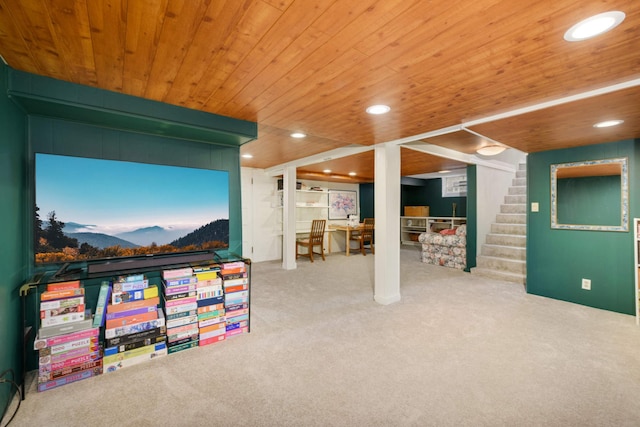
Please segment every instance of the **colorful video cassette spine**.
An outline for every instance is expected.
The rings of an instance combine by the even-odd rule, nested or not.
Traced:
[[[84,304],[85,300],[84,296],[78,296],[74,297],[49,301],[45,301],[40,303],[40,311],[58,309],[63,308],[80,305],[80,304]]]
[[[214,305],[222,303],[224,303],[224,296],[221,296],[217,297],[213,297],[205,299],[202,299],[197,301],[197,305],[198,307],[202,307]]]
[[[103,373],[109,373],[114,372],[119,370],[155,359],[167,355],[167,348],[166,347],[146,354],[142,354],[137,356],[126,359],[118,360],[113,361],[109,363],[103,360]]]
[[[193,328],[192,329],[173,334],[168,333],[167,336],[167,342],[170,344],[180,340],[193,337],[197,337],[199,334],[199,327],[198,329],[197,326]]]
[[[112,313],[107,313],[106,319],[109,320],[124,318],[137,315],[144,314],[151,312],[157,312],[157,306],[146,306],[148,307],[143,307],[125,311]]]
[[[100,331],[99,328],[92,328],[86,330],[75,332],[69,334],[57,336],[49,338],[37,338],[34,342],[34,350],[38,350],[56,345],[78,340],[85,338],[96,337],[98,336]]]
[[[109,339],[124,335],[131,334],[159,327],[165,327],[165,320],[163,312],[160,307],[157,312],[159,318],[139,323],[136,323],[115,328],[105,329],[105,339]]]
[[[136,357],[142,355],[152,353],[159,350],[165,349],[168,344],[164,341],[158,343],[152,344],[134,349],[125,351],[120,353],[120,352],[103,357],[104,363],[107,364],[120,360],[124,360]]]
[[[199,346],[198,345],[199,340],[197,339],[196,339],[189,342],[183,343],[178,345],[172,346],[168,348],[168,354],[170,354],[185,350]]]
[[[126,344],[112,347],[105,348],[104,352],[104,356],[110,356],[119,353],[123,353],[130,350],[134,350],[138,348],[158,344],[166,341],[167,336],[163,334],[151,338],[147,338]]]
[[[174,320],[195,315],[197,315],[197,310],[188,310],[190,311],[186,311],[170,314],[165,315],[167,321],[172,320]]]
[[[186,325],[199,322],[198,321],[198,319],[197,315],[191,315],[193,316],[188,316],[179,318],[177,319],[167,320],[166,324],[168,331],[172,328],[180,327]]]
[[[214,304],[208,305],[199,306],[197,310],[198,314],[203,314],[219,310],[224,310],[225,307],[223,302],[219,302]]]
[[[158,306],[160,302],[159,296],[158,296],[147,299],[144,299],[115,305],[113,304],[107,306],[107,313],[112,313],[126,311],[143,307]]]
[[[212,336],[208,338],[202,339],[204,338],[200,338],[198,344],[200,346],[205,346],[207,345],[221,342],[225,340],[226,336],[225,334],[221,334],[223,335]]]
[[[111,302],[112,305],[116,305],[126,303],[130,303],[136,301],[154,298],[159,296],[158,286],[154,285],[149,285],[148,287],[140,290],[124,291],[120,292],[116,292],[112,295]]]
[[[52,356],[45,356],[39,358],[39,371],[44,372],[61,369],[67,367],[72,366],[90,361],[96,360],[102,357],[102,351],[99,347],[98,349],[92,352],[86,353],[86,354],[68,359],[57,361],[53,361]]]
[[[174,294],[166,294],[165,297],[165,301],[168,302],[180,299],[181,300],[187,300],[197,296],[197,294],[195,290],[191,291]]]
[[[196,310],[198,307],[197,301],[192,303],[178,305],[171,307],[165,307],[167,314],[174,314],[183,312],[187,312],[192,310]]]
[[[38,385],[38,391],[41,392],[45,391],[61,386],[88,378],[102,374],[102,369],[94,368],[92,369],[87,369],[87,370],[61,377],[55,380],[39,384]]]
[[[161,326],[163,327],[158,327],[122,336],[115,337],[110,339],[105,339],[105,347],[112,347],[120,345],[124,345],[141,340],[146,339],[152,339],[160,335],[166,335],[166,326]]]
[[[188,277],[193,275],[193,268],[189,267],[185,267],[183,268],[164,270],[162,271],[162,275],[163,279],[167,280],[181,278]]]
[[[243,328],[232,329],[234,330],[228,331],[226,333],[226,337],[230,337],[242,334],[248,332],[248,327],[241,327]]]
[[[198,322],[198,327],[203,328],[217,324],[224,323],[226,324],[225,320],[225,316],[224,315],[222,316],[214,317],[203,320]]]
[[[86,370],[91,369],[99,368],[101,373],[102,367],[102,359],[97,359],[99,360],[94,360],[83,363],[77,364],[73,366],[63,368],[58,370],[47,372],[40,372],[38,378],[38,382],[42,383],[54,380],[64,376],[72,374]]]
[[[180,294],[186,292],[191,292],[196,291],[197,287],[197,285],[194,281],[194,283],[172,286],[164,286],[164,291],[165,295],[169,295]]]
[[[115,295],[115,293],[142,290],[148,287],[149,283],[148,279],[143,280],[128,282],[113,282],[113,291]]]
[[[85,320],[85,313],[83,309],[78,312],[73,312],[64,314],[41,318],[41,327],[48,327],[61,325],[71,323],[77,322]],[[78,306],[81,307],[84,309],[84,306]]]
[[[165,308],[169,309],[169,308],[177,306],[185,305],[195,303],[197,303],[197,299],[195,295],[194,296],[186,298],[182,298],[173,300],[166,300],[166,297],[165,300]]]
[[[98,337],[90,337],[81,339],[51,346],[39,350],[39,356],[51,355],[55,355],[61,353],[80,348],[90,347],[94,347],[99,345]]]

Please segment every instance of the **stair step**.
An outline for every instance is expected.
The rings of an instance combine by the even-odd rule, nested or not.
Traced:
[[[516,178],[512,180],[512,185],[515,186],[526,186],[526,177],[524,178]]]
[[[477,267],[519,274],[526,274],[526,261],[520,260],[516,260],[498,257],[479,255],[477,258]]]
[[[526,171],[526,168],[527,164],[525,163],[519,163],[518,166],[518,170],[523,171],[523,170]]]
[[[516,178],[526,178],[527,176],[527,171],[525,170],[519,170],[517,171],[516,172]]]
[[[506,213],[501,213],[496,215],[496,223],[507,224],[526,224],[526,214]]]
[[[526,204],[522,203],[523,204],[505,204],[501,205],[500,209],[500,213],[522,214],[526,214]]]
[[[523,195],[507,195],[504,200],[506,205],[507,204],[526,204],[527,202],[526,198],[526,194],[521,194]]]
[[[475,267],[471,269],[471,273],[478,276],[491,278],[493,279],[525,285],[526,281],[526,276],[522,274],[511,273],[503,271],[498,271],[485,269],[483,268]]]
[[[487,244],[500,245],[516,247],[526,247],[526,235],[497,234],[490,234],[492,233],[486,235],[486,240],[485,238]]]
[[[526,261],[526,248],[522,247],[502,245],[486,244],[486,243],[481,246],[481,255],[486,256]]]
[[[491,226],[491,233],[496,234],[500,234],[521,235],[526,236],[526,224],[508,224],[493,223]]]
[[[508,190],[508,195],[526,195],[527,186],[510,186]]]

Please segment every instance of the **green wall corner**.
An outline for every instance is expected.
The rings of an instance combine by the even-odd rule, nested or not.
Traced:
[[[527,292],[533,294],[627,314],[635,314],[635,302],[632,218],[638,214],[638,190],[634,183],[638,162],[636,154],[638,141],[627,140],[618,142],[529,154],[527,167],[528,201],[539,203],[539,212],[529,212],[527,216]],[[629,157],[630,223],[629,232],[618,232],[551,229],[550,210],[550,168],[551,164],[622,157]],[[581,288],[582,278],[590,279],[592,284],[590,292]]]

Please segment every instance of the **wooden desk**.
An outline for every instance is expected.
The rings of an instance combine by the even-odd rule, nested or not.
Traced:
[[[344,231],[346,236],[345,235],[346,256],[350,256],[350,236],[352,231],[360,231],[364,228],[362,223],[357,226],[339,225],[330,225],[329,228],[333,230]]]

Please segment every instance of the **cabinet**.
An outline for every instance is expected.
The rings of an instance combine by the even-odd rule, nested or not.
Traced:
[[[251,260],[223,251],[208,250],[178,254],[152,255],[100,261],[88,261],[65,264],[61,269],[38,274],[19,288],[22,304],[22,320],[24,333],[22,382],[24,386],[26,366],[38,366],[38,390],[43,391],[79,380],[115,370],[179,351],[220,341],[229,336],[250,331],[250,298]],[[73,303],[76,308],[68,318],[61,317],[58,305],[67,307],[70,299],[79,299]],[[74,316],[79,309],[88,309],[89,318]],[[56,323],[46,328],[41,318],[43,314]],[[92,319],[91,314],[104,313],[101,321]],[[69,288],[77,298],[65,298]],[[27,351],[31,348],[36,349],[38,353]],[[48,301],[44,312],[42,303]],[[51,289],[58,286],[57,292]]]
[[[323,219],[328,220],[329,201],[328,196],[328,191],[324,190],[296,190],[296,231],[303,232],[309,232],[311,228],[311,224],[314,219]]]
[[[420,245],[418,238],[421,233],[428,232],[436,233],[444,229],[450,229],[466,223],[466,217],[415,217],[401,216],[401,243],[408,245]]]
[[[329,200],[329,192],[325,189],[314,190],[302,189],[296,191],[295,199],[296,225],[296,231],[302,233],[311,231],[311,222],[315,219],[323,219],[328,220]],[[277,190],[277,208],[283,208],[283,190]],[[279,222],[282,227],[282,215]]]

